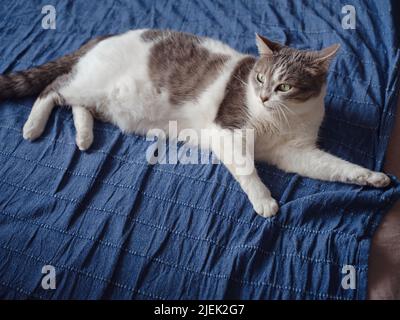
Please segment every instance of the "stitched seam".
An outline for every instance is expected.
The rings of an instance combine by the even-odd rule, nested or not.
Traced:
[[[69,174],[69,175],[87,178],[96,180],[107,185],[126,188],[136,188],[132,185],[120,184],[114,183],[108,180],[98,179],[96,176],[78,171],[72,171],[65,167],[55,166],[47,163],[43,163],[39,161],[26,157],[13,155],[12,153],[6,153],[0,150],[0,155],[4,156],[5,158],[10,157],[28,162],[34,163],[40,166],[55,170],[62,171]],[[173,176],[177,176],[190,179],[195,183],[202,185],[205,183],[220,186],[232,191],[246,195],[243,191],[226,185],[221,183],[215,182],[200,178],[196,178],[185,174],[172,172],[159,169],[152,167],[152,171],[156,173],[167,174]],[[315,189],[319,191],[319,189]],[[145,164],[142,165],[145,166]]]
[[[359,149],[351,147],[346,144],[343,143],[329,138],[325,136],[324,136],[320,138],[323,140],[329,141],[337,145],[339,145],[348,149],[350,149],[353,151],[355,151],[361,155],[363,155],[373,160],[375,159],[375,157],[370,155],[370,154],[363,151]],[[332,133],[332,130],[328,130],[331,131]]]
[[[325,114],[325,117],[328,118],[345,123],[347,125],[349,125],[362,128],[365,129],[367,129],[375,131],[379,128],[377,127],[373,127],[361,124],[359,124],[352,122],[351,121],[338,118],[330,114]]]
[[[230,190],[242,193],[244,193],[242,190],[228,186],[224,184],[217,182],[213,182],[200,178],[194,177],[181,173],[177,173],[156,168],[153,168],[153,170],[164,173],[186,177],[190,179],[223,186]],[[130,164],[141,166],[146,166],[149,164],[135,161],[127,158],[112,154],[101,149],[95,149],[92,147],[90,152],[97,153],[107,155],[116,160]],[[359,149],[356,149],[341,142],[330,138],[323,137],[323,140],[331,141],[335,143],[357,152],[370,158],[375,159],[374,157],[363,151]],[[53,139],[45,137],[40,137],[40,139],[64,145],[72,146],[76,147],[76,144],[65,141],[61,139]],[[283,175],[273,172],[271,172],[257,166],[257,169],[263,172],[284,178],[287,175]],[[1,128],[14,131],[20,133],[20,130],[10,127],[0,125],[0,129]],[[303,184],[304,185],[319,191],[323,189]],[[325,126],[324,130],[328,130]]]
[[[225,219],[241,224],[245,224],[257,227],[261,225],[255,223],[246,221],[241,219],[236,219],[221,213],[218,211],[211,209],[199,207],[191,204],[180,201],[175,201],[168,199],[142,191],[141,193],[147,197],[153,198],[165,202],[176,204],[211,213],[213,213]],[[285,229],[295,230],[302,231],[310,233],[318,234],[331,233],[328,230],[324,231],[320,231],[309,229],[293,227],[284,224],[280,224],[276,222],[271,219],[266,219],[265,222],[270,223]],[[69,199],[62,196],[58,196],[50,194],[44,193],[42,195],[55,198],[74,203],[78,203],[78,199]],[[6,180],[0,180],[1,181],[14,187],[34,193],[38,192],[35,190],[29,189],[23,186],[18,185],[14,185]],[[87,206],[87,208],[101,211],[113,213],[117,215],[121,215],[122,214],[111,210],[102,209],[91,206]],[[331,230],[332,232],[353,238],[357,238],[353,235],[334,230]],[[139,191],[138,187],[135,191]]]
[[[174,176],[178,176],[202,182],[220,186],[225,187],[229,189],[240,193],[245,194],[242,190],[231,187],[228,186],[219,182],[215,182],[211,181],[201,178],[191,176],[186,174],[178,173],[174,171],[169,171],[160,169],[153,166],[152,170],[159,173],[165,173]],[[102,150],[94,148],[90,150],[95,153],[105,154],[110,156],[112,158],[121,162],[133,165],[142,166],[148,166],[148,163],[142,163],[108,153]],[[40,163],[39,161],[21,156],[17,156],[10,153],[5,153],[0,151],[4,156],[10,156],[14,158],[37,163],[39,165],[58,170],[63,171],[68,170],[68,168],[54,166],[52,165]],[[262,167],[258,164],[256,164],[257,170],[263,173],[271,175],[276,176],[289,182],[292,176],[289,174],[281,174],[268,170],[264,167]],[[59,140],[42,137],[39,139],[47,140],[53,142],[76,147],[75,143],[69,143]],[[307,184],[303,182],[299,182],[301,185],[319,192],[322,191],[326,191],[326,189],[322,187],[317,187]],[[82,173],[78,171],[70,171],[76,173],[77,176],[84,176],[89,174]],[[13,128],[9,128],[0,126],[0,128],[4,128],[8,129],[13,130]],[[96,178],[98,177],[88,175],[91,178]]]
[[[307,256],[294,253],[279,254],[274,251],[270,252],[264,250],[257,246],[240,245],[234,246],[227,246],[219,244],[214,240],[191,235],[184,232],[180,232],[164,226],[155,225],[143,220],[139,220],[141,224],[151,227],[157,230],[169,233],[180,238],[188,239],[207,243],[223,249],[234,255],[238,253],[237,249],[247,249],[259,252],[265,256],[274,256],[284,260],[292,258],[297,258],[303,261],[303,262],[333,265],[340,267],[344,265],[331,260],[320,259],[320,258],[315,259]],[[162,264],[172,265],[174,263],[142,254],[130,249],[126,249],[116,243],[111,242],[107,240],[97,240],[92,236],[88,236],[76,232],[72,232],[46,224],[29,221],[29,220],[3,210],[0,210],[0,214],[18,221],[37,226],[44,229],[70,236],[72,237],[94,242],[104,246],[122,250],[132,255],[136,255],[141,257],[150,259],[158,262]],[[367,267],[355,266],[355,268],[361,272],[369,270]],[[182,268],[183,266],[176,264],[176,266]],[[202,273],[199,271],[195,271],[193,272]]]
[[[115,183],[109,180],[100,179],[94,175],[88,174],[78,171],[72,171],[64,167],[60,167],[52,165],[46,163],[42,163],[39,161],[25,157],[13,155],[13,154],[0,151],[0,156],[4,156],[5,158],[10,157],[16,159],[21,160],[54,170],[62,171],[65,174],[97,181],[99,183],[119,188],[129,189],[137,191],[140,189],[132,185],[123,184],[119,183]],[[302,182],[298,182],[302,186],[307,187],[313,188],[313,186],[308,186]],[[189,177],[199,184],[204,181],[197,181],[193,177]],[[173,172],[164,171],[165,173],[173,175]],[[324,189],[323,192],[329,192],[328,190]],[[260,171],[265,171],[263,170],[258,168],[256,169]],[[239,192],[244,195],[246,194],[242,191]],[[285,203],[280,202],[281,205],[284,205]],[[266,170],[265,173],[270,174]],[[320,191],[316,187],[315,190]],[[289,181],[291,179],[284,179]],[[277,174],[275,175],[282,176]]]
[[[5,153],[1,151],[0,150],[0,155],[13,157],[13,158],[23,160],[27,162],[34,163],[37,165],[49,168],[50,169],[61,171],[66,174],[70,175],[84,178],[92,180],[96,180],[97,182],[105,185],[109,185],[117,188],[121,188],[128,189],[136,191],[141,191],[137,187],[130,185],[122,184],[113,182],[108,180],[100,179],[98,177],[80,172],[75,172],[63,167],[59,167],[47,164],[43,164],[40,162],[36,160],[30,159],[25,157],[21,157],[13,155],[10,153]],[[310,195],[309,197],[314,197],[314,195]],[[303,199],[308,198],[306,197],[301,198]],[[354,238],[356,239],[355,235]],[[279,203],[282,204],[284,203]],[[128,217],[130,216],[125,216]]]
[[[347,78],[353,81],[355,80],[359,80],[360,84],[361,84],[364,86],[368,86],[380,89],[384,89],[384,91],[390,92],[394,92],[397,90],[393,89],[389,89],[388,87],[379,85],[377,84],[372,84],[360,78],[352,77],[349,76],[339,72],[335,70],[329,70],[329,73],[333,73],[343,78]]]
[[[94,280],[100,281],[114,286],[123,289],[127,292],[133,292],[143,296],[155,299],[162,300],[166,299],[161,297],[152,293],[147,293],[141,290],[135,289],[133,287],[113,281],[111,280],[95,274],[81,270],[73,266],[69,266],[61,264],[56,264],[50,260],[49,261],[39,256],[35,256],[17,249],[8,246],[2,242],[0,242],[0,248],[17,254],[47,265],[49,264],[53,266],[70,272],[75,273],[79,276],[82,276],[86,278],[91,278]]]
[[[138,192],[147,197],[152,198],[157,200],[182,206],[211,213],[221,217],[225,220],[233,221],[235,223],[242,225],[246,225],[256,227],[256,228],[262,225],[240,219],[233,218],[224,214],[223,214],[218,211],[206,208],[201,207],[180,201],[176,201],[142,191],[143,192]],[[333,233],[339,235],[345,236],[350,238],[357,239],[355,235],[345,233],[340,231],[334,230],[326,230],[322,231],[305,228],[293,227],[288,225],[282,224],[276,222],[271,219],[267,219],[263,221],[271,224],[283,229],[312,234],[329,234]],[[2,179],[0,179],[2,183],[13,187],[19,189],[51,198],[53,198],[72,203],[79,204],[80,200],[63,196],[57,195],[53,195],[49,193],[44,192],[40,190],[28,188],[24,186],[18,185]],[[125,218],[129,217],[129,216],[114,210],[107,209],[95,207],[95,206],[88,205],[84,208],[98,211],[104,213],[114,214],[116,216],[121,216]]]
[[[360,104],[371,105],[379,109],[380,109],[380,106],[376,105],[375,103],[363,101],[357,100],[352,99],[343,97],[329,93],[326,93],[326,96],[332,97],[332,98],[350,102]]]
[[[288,9],[292,10],[296,10],[296,8],[292,6],[284,6],[277,2],[266,1],[264,1],[270,5],[287,10]],[[334,12],[336,9],[329,6],[321,6],[319,7],[315,6],[315,9],[317,10],[322,8],[327,10],[330,14],[333,10]],[[376,16],[382,17],[387,19],[387,16],[382,14],[377,13],[375,12],[377,11],[373,11],[366,8],[364,8],[362,9],[366,11],[374,14],[376,13]],[[306,9],[310,11],[311,9],[303,4],[301,8],[304,10],[302,11],[306,11]],[[388,14],[391,14],[391,11],[389,11]],[[314,10],[310,12],[314,12],[315,10]],[[326,2],[323,4],[326,5]]]
[[[0,285],[3,285],[1,286],[6,287],[15,291],[19,293],[21,293],[27,296],[28,297],[32,297],[36,299],[42,300],[46,300],[46,298],[40,295],[35,294],[31,293],[28,291],[24,289],[19,287],[15,287],[8,283],[3,281],[4,280],[0,280]]]
[[[103,150],[91,148],[91,152],[100,154],[108,156],[113,159],[132,165],[144,166],[148,166],[148,164],[139,162],[133,160],[109,153]],[[152,170],[163,173],[166,173],[172,175],[176,175],[189,178],[195,180],[214,184],[229,188],[232,188],[224,184],[218,182],[214,182],[204,179],[191,176],[186,174],[178,173],[172,171],[168,171],[157,168],[156,169],[153,165]],[[281,178],[285,178],[289,176],[288,174],[280,174],[266,169],[256,164],[257,170],[267,174],[271,174],[277,176]],[[67,142],[60,139],[52,139],[45,137],[40,137],[40,140],[44,140],[60,144],[65,145],[76,147],[76,144]],[[317,191],[325,191],[325,189],[321,187],[319,188],[300,182],[300,184],[313,189]],[[2,128],[19,132],[21,131],[13,128],[2,126],[0,124],[0,128]],[[244,191],[234,188],[231,190],[240,192],[244,194]],[[61,168],[61,170],[67,170],[67,168]],[[30,159],[27,160],[36,161]]]
[[[160,300],[166,300],[166,299],[152,293],[145,293],[144,291],[135,289],[127,285],[119,283],[95,274],[80,270],[76,267],[59,264],[55,264],[54,262],[49,263],[43,258],[39,256],[35,256],[21,251],[17,249],[10,247],[1,242],[0,243],[0,248],[20,255],[25,256],[30,259],[38,261],[42,263],[54,265],[52,266],[69,271],[85,277],[86,278],[90,277],[91,278],[98,281],[104,282],[125,290],[135,292],[141,295],[146,296]],[[250,284],[254,286],[266,286],[271,287],[277,289],[299,293],[305,294],[316,297],[342,300],[346,300],[348,299],[340,296],[333,296],[328,294],[316,293],[308,291],[304,291],[300,289],[287,286],[279,285],[267,282],[261,281],[250,281],[238,280],[245,284]],[[235,278],[231,278],[232,280]]]

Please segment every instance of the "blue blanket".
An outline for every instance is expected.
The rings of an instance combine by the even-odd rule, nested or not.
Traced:
[[[210,299],[218,298],[266,299],[366,299],[368,261],[371,239],[383,215],[400,195],[400,186],[396,177],[388,188],[382,189],[324,182],[285,173],[268,164],[258,163],[259,174],[281,206],[279,214],[270,220],[255,214],[245,194],[222,165],[148,165],[144,154],[150,143],[140,136],[123,134],[113,125],[96,122],[94,146],[87,152],[80,152],[74,144],[75,133],[70,111],[59,108],[53,113],[42,137],[33,143],[22,140],[21,130],[34,101],[33,97],[15,101],[2,101],[0,109],[0,298],[73,299]],[[400,11],[389,1],[351,1],[356,11],[356,29],[343,29],[341,20],[347,14],[340,11],[348,1],[273,1],[269,0],[235,1],[214,0],[190,1],[84,1],[4,1],[0,7],[0,72],[4,73],[37,65],[71,52],[96,35],[119,33],[130,29],[147,27],[168,28],[214,37],[241,51],[256,54],[254,35],[256,31],[280,42],[300,48],[318,49],[339,41],[342,47],[331,68],[326,99],[326,117],[320,132],[320,143],[323,148],[336,155],[372,169],[381,170],[393,122],[399,82],[399,31],[394,22]],[[42,28],[42,6],[52,3],[56,10],[56,30]],[[55,271],[56,289],[45,289],[51,274]],[[355,289],[342,286],[355,275]]]

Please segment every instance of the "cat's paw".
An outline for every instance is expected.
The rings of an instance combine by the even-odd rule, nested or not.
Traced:
[[[279,209],[278,202],[277,204],[276,200],[271,197],[264,197],[266,198],[262,198],[254,199],[251,201],[254,209],[257,213],[258,214],[266,218],[276,215]]]
[[[372,172],[370,176],[369,176],[367,180],[367,184],[379,188],[385,187],[389,185],[391,181],[389,177],[385,174],[380,172]]]
[[[373,186],[379,188],[385,187],[390,184],[390,178],[386,175],[384,173],[371,171],[367,169],[363,169],[356,172],[355,172],[353,177],[351,177],[350,182],[353,182],[360,185],[368,185]]]
[[[86,150],[92,145],[93,139],[93,132],[91,131],[85,131],[81,132],[78,132],[76,135],[76,143],[78,147],[81,151],[85,151]]]
[[[262,184],[254,184],[248,191],[248,197],[256,213],[266,218],[276,215],[279,209],[278,203],[272,197],[270,192],[266,186]]]
[[[23,138],[27,140],[34,140],[40,136],[43,132],[44,128],[39,124],[32,120],[30,120],[28,119],[23,128]]]

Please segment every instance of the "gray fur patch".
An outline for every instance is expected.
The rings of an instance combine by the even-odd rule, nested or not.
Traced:
[[[141,34],[141,39],[146,42],[151,42],[169,39],[170,38],[185,40],[189,40],[195,43],[201,44],[200,43],[202,42],[202,38],[193,34],[183,32],[179,32],[170,30],[152,29],[148,29]]]
[[[216,79],[221,69],[229,58],[225,55],[211,53],[205,48],[201,46],[202,39],[191,34],[169,31],[150,30],[143,33],[142,37],[148,41],[156,41],[151,49],[149,61],[149,75],[156,89],[160,90],[164,89],[168,90],[170,103],[173,105],[180,105],[187,102],[196,100],[204,89]]]
[[[240,60],[233,72],[225,90],[225,96],[219,108],[215,121],[218,124],[223,128],[232,129],[236,129],[243,128],[248,119],[248,108],[245,101],[246,93],[246,84],[247,84],[249,75],[256,62],[256,58],[250,56]]]

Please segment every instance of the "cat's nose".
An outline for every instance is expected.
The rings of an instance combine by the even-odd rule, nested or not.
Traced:
[[[260,97],[263,103],[264,103],[269,100],[270,97],[267,95],[261,95]]]

